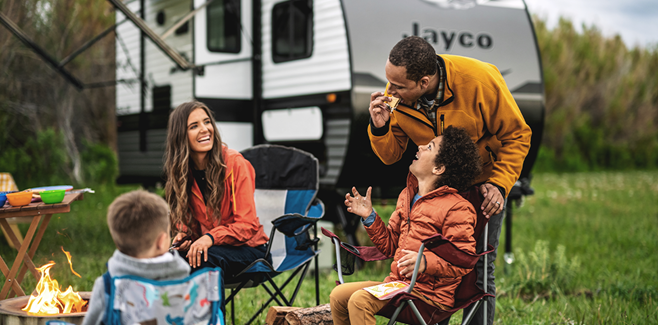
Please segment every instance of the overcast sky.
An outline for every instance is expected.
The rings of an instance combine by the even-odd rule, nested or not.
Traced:
[[[549,28],[554,28],[560,16],[569,17],[579,31],[582,22],[589,26],[594,25],[598,27],[604,35],[609,36],[620,34],[627,46],[632,47],[636,45],[658,47],[658,0],[525,0],[531,14],[536,14],[547,21]]]

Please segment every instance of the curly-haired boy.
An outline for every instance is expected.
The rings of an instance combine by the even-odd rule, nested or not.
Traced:
[[[348,211],[360,216],[371,240],[383,254],[394,259],[391,265],[391,272],[384,282],[402,281],[408,283],[413,273],[419,248],[424,238],[440,233],[462,250],[475,254],[476,242],[473,237],[476,220],[476,213],[473,205],[459,195],[457,191],[464,191],[481,172],[481,164],[478,149],[465,129],[450,126],[439,136],[419,148],[416,158],[409,167],[410,173],[407,179],[407,186],[399,196],[396,208],[386,225],[372,208],[370,187],[363,198],[356,189],[352,189],[353,196],[347,193],[345,202]],[[450,309],[454,303],[454,292],[464,275],[472,270],[454,266],[433,254],[424,254],[419,267],[419,273],[413,293],[426,302],[444,309]],[[334,324],[375,324],[374,316],[388,301],[379,299],[362,289],[383,283],[373,281],[340,284],[331,292],[330,301]]]

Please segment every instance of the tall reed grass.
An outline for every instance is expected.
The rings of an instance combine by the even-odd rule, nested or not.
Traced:
[[[574,171],[612,169],[655,168],[658,164],[658,67],[658,47],[628,48],[619,36],[605,37],[596,26],[582,26],[582,32],[578,32],[570,20],[563,19],[552,29],[547,28],[545,21],[534,16],[534,24],[542,59],[546,96],[546,120],[542,146],[537,164],[537,170]]]

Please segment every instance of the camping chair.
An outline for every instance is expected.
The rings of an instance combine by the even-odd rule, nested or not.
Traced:
[[[180,280],[153,280],[131,275],[113,277],[107,272],[103,275],[106,298],[106,308],[102,322],[106,325],[133,324],[193,324],[224,325],[223,301],[223,290],[221,286],[222,268],[208,268]]]
[[[292,306],[313,259],[315,256],[315,278],[316,302],[319,306],[319,291],[317,235],[316,222],[324,216],[324,204],[315,197],[319,187],[319,167],[317,159],[311,154],[297,149],[274,145],[259,145],[245,150],[241,153],[254,167],[256,174],[256,181],[255,199],[257,215],[269,238],[267,245],[267,254],[271,256],[272,264],[265,259],[256,260],[232,279],[225,279],[226,287],[232,291],[226,302],[231,302],[232,322],[235,324],[233,298],[243,288],[262,286],[270,297],[246,324],[250,324],[273,300],[280,306]],[[289,298],[284,295],[283,289],[301,272],[295,290]],[[289,278],[280,287],[272,280],[276,276],[289,270],[293,271]],[[313,231],[313,240],[309,233],[312,225]]]
[[[468,324],[481,304],[483,297],[492,295],[484,292],[476,284],[478,273],[475,265],[480,257],[492,251],[493,247],[489,245],[488,250],[478,254],[472,254],[459,249],[441,234],[435,234],[423,240],[419,251],[410,285],[407,290],[394,296],[377,314],[390,318],[389,325],[395,324],[396,320],[408,324],[434,324],[444,320],[459,310],[476,302],[475,306],[463,321],[463,324]],[[452,264],[464,268],[474,268],[471,272],[462,277],[462,281],[455,291],[455,302],[453,308],[447,310],[443,310],[428,304],[411,294],[417,279],[417,273],[424,250],[428,250]],[[322,228],[323,235],[330,237],[335,246],[337,262],[334,268],[338,272],[339,284],[344,283],[343,276],[354,273],[354,257],[367,261],[383,260],[389,258],[374,247],[353,246],[347,243],[341,242],[337,236],[326,229]],[[477,241],[476,247],[483,247],[488,240],[486,234],[481,242],[480,238],[481,232],[487,233],[488,219],[477,207],[477,222],[474,233],[474,237]],[[471,191],[459,193],[476,207],[481,206],[482,197],[477,188],[473,188]],[[486,261],[485,259],[484,280],[484,287],[486,287]]]
[[[183,279],[175,280],[154,280],[132,275],[126,275],[114,277],[107,272],[102,275],[105,292],[105,310],[100,324],[107,325],[136,324],[162,324],[181,325],[185,324],[224,325],[223,298],[222,278],[222,268],[206,268]],[[75,325],[60,319],[47,321],[45,325]]]

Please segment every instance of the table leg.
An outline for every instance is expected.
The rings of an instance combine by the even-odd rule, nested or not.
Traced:
[[[50,220],[51,220],[52,214],[47,215],[43,216],[43,220],[36,234],[29,251],[29,255],[30,259],[34,258],[36,252],[40,244],[40,242],[46,230]],[[22,283],[26,272],[28,268],[26,265],[23,265],[17,277],[17,282]],[[38,282],[40,279],[40,275],[38,272],[35,277]],[[30,270],[34,273],[37,270]]]
[[[23,268],[27,267],[27,268],[31,270],[35,278],[39,280],[40,276],[29,254],[24,257],[24,263]],[[29,246],[31,242],[24,241],[21,243],[16,236],[15,233],[12,232],[7,234],[8,238],[14,245],[17,248],[21,247],[24,244]],[[4,220],[0,220],[0,224],[4,227],[11,226]],[[21,284],[22,279],[17,281]]]
[[[13,290],[16,295],[21,296],[25,295],[17,281],[12,281],[12,286]],[[9,273],[9,269],[8,267],[2,258],[1,256],[0,259],[0,270],[6,278]]]
[[[26,253],[27,253],[28,245],[24,244],[20,248],[10,271],[6,278],[6,281],[2,288],[0,292],[0,299],[4,299],[8,296],[9,291],[12,286],[11,282],[17,280],[13,277],[15,277],[19,270]],[[31,223],[30,227],[24,239],[24,243],[30,243],[35,233],[41,219],[41,216],[34,216]],[[7,224],[6,220],[0,219],[3,225]]]

